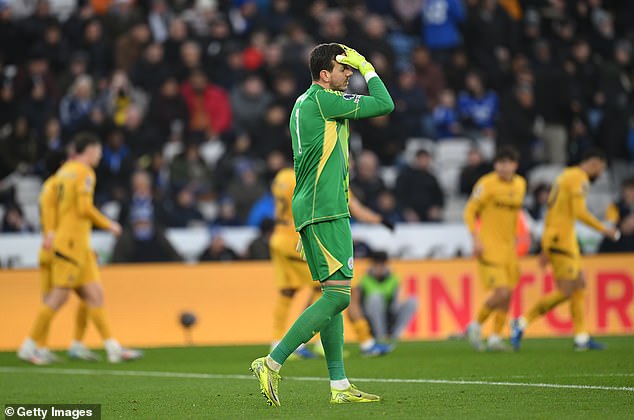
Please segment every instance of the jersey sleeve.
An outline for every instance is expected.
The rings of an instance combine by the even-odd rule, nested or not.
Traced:
[[[579,220],[585,224],[600,232],[604,230],[603,224],[587,209],[586,198],[589,186],[588,181],[581,179],[574,179],[569,185],[572,202],[573,213],[576,219]]]
[[[82,173],[77,177],[78,207],[78,211],[80,216],[88,218],[96,227],[103,229],[107,229],[112,222],[96,208],[93,203],[94,190],[95,186],[95,176],[93,171],[87,171]]]
[[[45,235],[54,231],[57,223],[57,188],[52,178],[49,178],[45,183],[40,194],[39,201],[41,223],[42,233]]]
[[[370,96],[345,93],[328,89],[317,92],[315,96],[322,117],[327,120],[346,119],[359,119],[373,117],[388,114],[394,110],[394,104],[382,80],[378,77],[371,77],[368,82]]]
[[[463,214],[465,223],[471,233],[475,233],[476,229],[476,220],[482,207],[485,203],[488,192],[484,182],[481,180],[476,183],[473,189],[473,191],[466,205]]]
[[[610,222],[613,226],[617,226],[620,220],[620,216],[618,207],[615,203],[611,203],[607,208],[605,214],[605,219],[609,224]]]

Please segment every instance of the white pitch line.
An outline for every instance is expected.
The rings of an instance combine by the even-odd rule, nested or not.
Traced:
[[[0,373],[54,374],[61,375],[95,375],[174,378],[189,379],[226,379],[253,380],[252,375],[223,374],[192,373],[176,372],[146,371],[112,370],[82,369],[38,368],[0,367]],[[349,378],[356,382],[389,383],[411,383],[457,385],[507,386],[526,387],[568,389],[591,390],[620,391],[634,392],[634,387],[624,387],[589,385],[540,383],[491,381],[463,380],[429,379],[363,378]],[[283,379],[299,381],[326,381],[326,378],[318,377],[296,377],[290,376]]]

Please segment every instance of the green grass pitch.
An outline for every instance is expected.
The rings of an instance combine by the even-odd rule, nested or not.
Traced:
[[[399,344],[392,354],[379,358],[361,358],[356,344],[347,345],[346,372],[361,389],[382,395],[381,403],[331,406],[328,402],[327,373],[324,360],[290,361],[284,365],[280,387],[281,408],[268,407],[248,369],[251,360],[267,353],[265,346],[167,348],[147,350],[143,360],[117,365],[69,361],[46,367],[34,367],[17,360],[15,353],[0,353],[0,395],[3,403],[102,403],[102,418],[162,419],[167,418],[257,419],[266,418],[387,418],[404,419],[419,418],[476,419],[506,418],[557,419],[634,419],[634,336],[603,338],[609,349],[602,352],[573,352],[570,339],[526,340],[518,353],[476,353],[463,341],[416,342]]]

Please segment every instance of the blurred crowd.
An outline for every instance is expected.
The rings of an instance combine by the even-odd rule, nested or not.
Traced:
[[[311,83],[306,60],[311,47],[320,42],[344,42],[360,51],[374,64],[392,94],[397,109],[390,115],[352,123],[352,190],[363,203],[393,222],[441,222],[447,193],[439,179],[443,169],[434,165],[434,154],[423,147],[406,154],[409,139],[425,138],[440,144],[459,138],[515,145],[521,152],[521,172],[525,174],[537,164],[573,164],[588,147],[599,146],[607,152],[611,167],[631,171],[634,154],[634,60],[634,8],[625,0],[142,0],[0,0],[0,181],[0,200],[8,217],[20,219],[20,203],[15,203],[8,180],[16,174],[48,177],[47,156],[62,152],[74,134],[88,129],[103,138],[104,157],[97,171],[96,203],[103,207],[116,202],[121,223],[132,228],[131,242],[164,227],[261,225],[273,213],[269,185],[276,171],[292,162],[288,116],[294,101]],[[491,169],[482,152],[475,147],[466,153],[455,193],[467,195],[479,176]],[[362,93],[366,88],[363,79],[355,73],[350,89]],[[383,168],[394,168],[396,175],[390,184],[381,177]],[[20,225],[16,231],[29,231],[29,225]],[[544,188],[534,190],[535,202]]]

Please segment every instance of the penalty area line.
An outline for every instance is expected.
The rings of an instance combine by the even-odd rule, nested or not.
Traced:
[[[115,376],[169,378],[186,379],[220,379],[253,380],[253,375],[197,373],[152,371],[115,370],[85,369],[40,368],[0,367],[0,373],[35,374],[90,376]],[[385,383],[418,384],[461,385],[492,386],[508,386],[542,388],[589,390],[616,391],[634,392],[634,387],[566,384],[519,382],[447,379],[423,379],[415,378],[411,379],[401,378],[349,378],[354,382]],[[317,377],[287,376],[284,380],[303,381],[327,381],[327,378]]]

